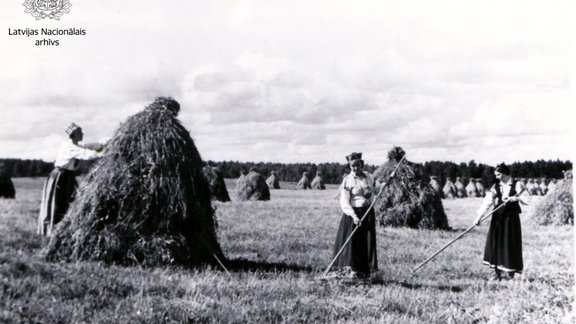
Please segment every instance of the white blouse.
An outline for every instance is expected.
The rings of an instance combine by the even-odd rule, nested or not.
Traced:
[[[355,214],[353,207],[365,207],[369,206],[374,198],[375,182],[373,177],[367,172],[363,171],[364,176],[357,176],[352,172],[345,177],[341,186],[340,205],[343,213],[350,216],[354,216]]]
[[[491,207],[497,203],[497,194],[496,190],[495,185],[493,185],[484,198],[479,209],[476,211],[477,215],[482,215]],[[508,182],[505,183],[501,181],[499,183],[500,188],[499,188],[502,195],[502,200],[509,198],[509,194],[511,189],[512,183],[511,177]],[[520,197],[521,193],[526,190],[526,187],[522,181],[517,181],[515,189],[518,198],[521,203],[525,203]]]
[[[97,152],[93,150],[85,148],[79,145],[76,145],[70,141],[65,141],[61,146],[54,164],[56,168],[57,167],[68,170],[72,171],[76,171],[78,167],[78,160],[88,160],[96,158],[103,156],[104,152]]]

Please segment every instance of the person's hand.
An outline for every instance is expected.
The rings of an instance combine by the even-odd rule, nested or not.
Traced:
[[[480,223],[480,221],[483,215],[483,213],[479,212],[475,213],[477,214],[477,217],[475,219],[473,224],[475,225],[479,225]]]
[[[505,202],[509,201],[510,202],[515,202],[519,201],[519,198],[515,196],[511,196],[513,197],[508,197],[504,199]]]
[[[360,219],[355,215],[351,217],[353,218],[353,222],[356,226],[357,225],[360,223]]]

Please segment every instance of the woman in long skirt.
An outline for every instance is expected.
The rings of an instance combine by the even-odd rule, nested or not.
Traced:
[[[347,272],[346,275],[353,277],[367,277],[370,273],[378,270],[376,247],[375,215],[372,208],[366,217],[360,224],[360,220],[369,208],[374,197],[375,183],[373,177],[368,173],[362,170],[364,164],[361,153],[353,153],[346,157],[349,163],[351,171],[343,180],[340,192],[340,205],[343,212],[336,238],[334,249],[334,257],[342,249],[343,245],[355,228],[359,227],[349,243],[345,247],[334,263],[334,268]]]
[[[83,138],[82,128],[72,122],[64,129],[71,139],[61,145],[55,163],[55,168],[50,174],[44,186],[40,211],[38,219],[38,226],[37,230],[38,234],[49,236],[51,234],[55,225],[61,221],[74,197],[74,193],[77,187],[76,172],[79,164],[79,160],[87,160],[96,158],[102,155],[104,146],[97,147],[94,149],[83,147],[79,143]]]
[[[501,280],[502,273],[506,273],[508,278],[512,279],[516,273],[522,273],[523,269],[521,225],[520,220],[521,209],[519,203],[523,201],[519,197],[522,192],[527,190],[522,181],[514,181],[510,175],[510,170],[508,166],[503,163],[496,166],[495,175],[497,181],[484,198],[483,202],[477,213],[477,217],[475,221],[477,225],[485,212],[494,204],[495,211],[492,216],[486,242],[484,254],[483,263],[495,270],[494,280]]]

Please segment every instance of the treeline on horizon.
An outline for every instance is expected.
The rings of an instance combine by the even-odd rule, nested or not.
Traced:
[[[319,171],[325,183],[330,184],[338,184],[342,182],[343,176],[349,172],[348,164],[338,163],[273,163],[269,162],[207,161],[206,163],[219,168],[224,178],[238,178],[242,172],[246,172],[253,168],[266,177],[270,175],[271,171],[275,171],[280,181],[296,182],[302,178],[304,172],[306,172],[311,181]],[[479,164],[473,160],[467,163],[458,163],[443,161],[432,161],[423,163],[412,163],[414,167],[420,170],[426,177],[433,176],[438,177],[438,181],[443,185],[448,177],[453,180],[457,177],[461,177],[466,184],[470,178],[480,178],[486,187],[494,182],[494,166]],[[572,163],[568,161],[562,161],[558,159],[554,161],[550,160],[515,162],[510,165],[512,176],[516,178],[535,178],[558,179],[563,178],[563,171],[572,170]],[[0,163],[3,167],[5,173],[12,177],[47,177],[54,167],[52,163],[41,160],[0,159]],[[79,175],[88,172],[93,162],[87,161],[80,161]],[[373,172],[378,167],[373,165],[366,165],[364,169],[369,172]]]

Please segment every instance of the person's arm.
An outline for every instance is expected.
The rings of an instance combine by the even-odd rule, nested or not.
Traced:
[[[516,195],[508,198],[505,200],[512,202],[518,202],[522,204],[527,205],[526,201],[525,201],[521,196],[524,191],[527,191],[527,189],[525,185],[522,181],[517,181],[516,183],[515,190],[517,193]]]
[[[359,223],[359,219],[355,213],[354,210],[350,204],[350,189],[346,187],[346,179],[345,177],[340,194],[340,206],[344,214],[345,214],[353,218],[355,224]]]
[[[474,224],[478,225],[480,221],[480,220],[485,213],[494,203],[495,194],[494,191],[494,187],[492,187],[492,189],[487,192],[479,208],[476,212],[477,217],[475,218],[474,223]]]
[[[98,151],[88,148],[83,147],[78,145],[72,145],[67,148],[67,155],[74,158],[82,160],[89,160],[97,158],[103,156],[103,152],[102,150]]]

